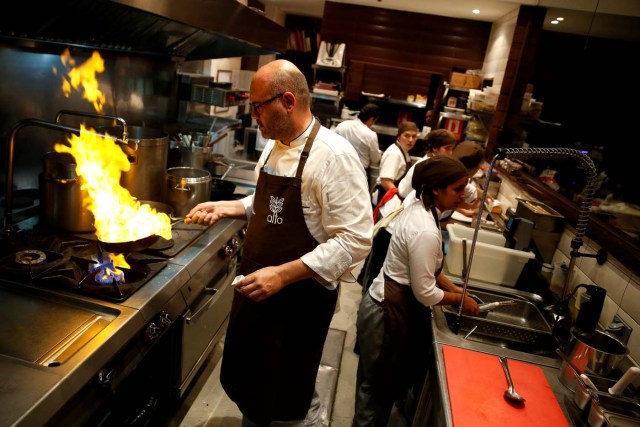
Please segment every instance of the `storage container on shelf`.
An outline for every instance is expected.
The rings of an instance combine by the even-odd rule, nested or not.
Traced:
[[[502,234],[483,230],[479,230],[471,266],[470,279],[478,280],[510,287],[514,287],[525,265],[530,259],[536,258],[534,253],[511,249],[504,247],[506,240]],[[466,240],[467,248],[466,252],[468,261],[474,232],[474,228],[454,223],[446,226],[449,236],[449,251],[445,260],[448,272],[454,275],[462,277],[463,263],[463,240]]]

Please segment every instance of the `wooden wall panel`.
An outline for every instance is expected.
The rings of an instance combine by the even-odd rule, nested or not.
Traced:
[[[363,87],[372,88],[381,88],[383,93],[405,94],[418,93],[426,93],[428,86],[417,92],[412,88],[416,81],[412,71],[410,78],[403,77],[402,72],[387,73],[375,72],[368,67],[352,67],[352,62],[359,61],[367,63],[420,70],[428,74],[440,74],[447,80],[453,68],[482,69],[486,49],[491,29],[491,23],[485,22],[453,18],[326,1],[322,20],[321,33],[322,39],[333,43],[341,42],[346,43],[346,62],[350,68],[348,81],[360,82]],[[355,92],[349,88],[347,83],[347,98],[352,97]],[[360,70],[368,74],[356,76],[352,75]],[[428,84],[430,79],[426,78],[425,83]]]

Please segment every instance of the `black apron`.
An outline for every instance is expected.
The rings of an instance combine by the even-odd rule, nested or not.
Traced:
[[[408,153],[405,153],[401,146],[397,142],[393,143],[398,146],[405,158],[405,171],[401,177],[394,181],[394,185],[397,187],[408,171],[411,168],[413,161]],[[386,193],[386,191],[381,184],[376,184],[375,188],[379,194],[377,199],[378,203],[381,201]]]
[[[393,402],[401,397],[408,387],[420,387],[427,370],[427,359],[432,341],[430,321],[430,310],[416,299],[410,286],[399,284],[384,273],[384,299],[382,303],[384,312],[384,335],[383,342],[379,357],[374,366],[374,376],[376,380],[372,381],[372,391],[375,396],[383,401]],[[438,217],[434,207],[431,211],[438,227]],[[436,278],[443,269],[442,263],[435,273]]]
[[[304,419],[310,407],[324,344],[337,301],[338,291],[327,289],[314,279],[308,279],[288,285],[276,294],[261,302],[256,302],[235,291],[225,342],[221,370],[221,383],[228,396],[237,404],[241,412],[254,423],[265,426],[274,421],[287,421]],[[303,216],[301,191],[302,173],[314,140],[320,127],[320,122],[316,119],[302,153],[295,177],[284,177],[267,174],[262,167],[257,182],[252,215],[246,233],[240,272],[245,275],[267,266],[279,265],[299,258],[316,247],[318,243],[308,230]]]

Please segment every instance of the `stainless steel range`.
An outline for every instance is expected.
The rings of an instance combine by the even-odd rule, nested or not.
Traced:
[[[244,235],[245,221],[224,220],[211,227],[182,224],[174,225],[171,240],[160,241],[142,252],[125,254],[129,269],[120,269],[114,274],[109,264],[100,259],[101,252],[94,235],[48,234],[35,227],[4,238],[0,249],[0,355],[0,425],[15,426],[64,425],[142,425],[148,423],[159,403],[182,396],[211,350],[224,333],[233,294],[230,284],[235,275]]]

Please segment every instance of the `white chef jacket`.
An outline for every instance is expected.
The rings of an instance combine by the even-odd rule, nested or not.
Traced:
[[[431,156],[424,156],[412,165],[398,185],[398,194],[402,199],[406,198],[409,193],[413,191],[412,180],[415,168],[416,165],[425,160],[426,160]],[[465,188],[463,199],[465,203],[471,204],[475,202],[477,198],[477,188],[470,180]],[[399,200],[394,202],[392,200],[388,203],[393,203],[386,209],[393,209],[399,207],[400,203]],[[381,213],[385,216],[389,211]]]
[[[436,286],[436,271],[443,262],[442,241],[439,225],[434,218],[430,210],[426,210],[421,200],[413,196],[405,200],[405,208],[394,220],[395,224],[385,261],[381,270],[370,286],[369,290],[370,296],[381,303],[384,299],[384,273],[399,284],[410,286],[416,299],[425,306],[433,306],[440,302],[444,295],[444,291]]]
[[[334,131],[345,138],[353,145],[364,168],[368,168],[372,164],[376,164],[380,162],[382,153],[379,148],[377,134],[362,122],[359,118],[343,121],[337,125]]]
[[[302,256],[301,261],[316,273],[316,279],[329,288],[335,288],[340,280],[356,282],[350,271],[367,256],[371,248],[373,228],[372,209],[369,196],[367,177],[354,148],[343,138],[322,125],[315,139],[302,175],[302,202],[304,218],[309,231],[319,244],[314,250]],[[300,156],[312,128],[313,120],[306,130],[288,146],[278,141],[268,140],[264,150],[255,168],[256,180],[263,163],[269,158],[264,170],[270,174],[290,177],[295,176]],[[241,199],[247,214],[247,220],[250,220],[253,195]]]
[[[401,178],[405,174],[407,162],[411,160],[410,156],[402,150],[396,142],[387,148],[382,155],[380,163],[379,177],[377,179],[378,185],[381,181],[381,178],[388,178],[395,181]]]

